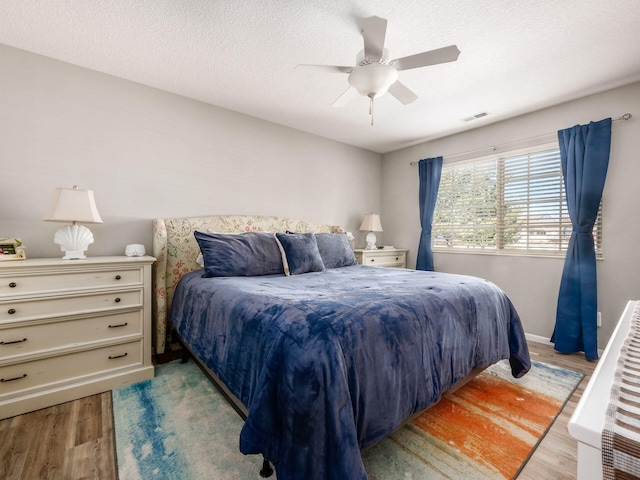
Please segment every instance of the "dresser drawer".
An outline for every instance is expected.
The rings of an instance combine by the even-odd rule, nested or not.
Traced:
[[[51,357],[24,363],[0,367],[0,401],[13,395],[23,395],[41,389],[48,389],[70,382],[78,382],[97,374],[103,375],[110,370],[117,370],[128,367],[142,364],[142,340],[138,341],[65,355]]]
[[[9,274],[0,278],[0,297],[7,296],[15,297],[19,295],[40,292],[48,292],[63,291],[79,289],[83,290],[102,287],[117,287],[143,284],[143,267],[132,266],[109,270],[104,269],[92,271],[86,268],[81,271],[71,271],[62,273],[58,271],[38,273],[19,273]]]
[[[7,301],[0,301],[0,322],[7,321],[18,321],[42,318],[52,318],[67,315],[72,315],[126,308],[143,305],[143,289],[98,293],[85,295],[79,294],[75,295],[44,297],[38,299]]]
[[[14,326],[10,328],[0,329],[0,362],[11,357],[37,353],[46,353],[56,349],[67,348],[84,343],[103,341],[131,335],[142,335],[143,309],[115,314],[63,321],[23,326]]]
[[[363,258],[363,265],[375,266],[392,267],[404,267],[406,263],[405,253],[377,251],[374,255],[369,255],[365,254]]]

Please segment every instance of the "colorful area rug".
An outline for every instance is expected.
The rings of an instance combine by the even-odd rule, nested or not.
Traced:
[[[582,378],[580,373],[537,362],[524,378],[516,380],[511,377],[508,364],[505,360],[491,367],[453,394],[444,398],[437,404],[382,442],[364,452],[363,457],[370,480],[443,479],[508,479],[516,477]],[[261,456],[244,456],[237,449],[242,420],[195,364],[172,362],[157,366],[155,379],[112,391],[118,468],[120,480],[183,479],[258,480],[262,460]]]

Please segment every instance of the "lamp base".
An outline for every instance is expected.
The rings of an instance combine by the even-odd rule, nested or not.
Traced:
[[[84,255],[84,251],[65,251],[65,255],[61,258],[68,260],[81,259],[87,259],[86,255]]]
[[[376,244],[376,240],[377,242],[376,236],[374,232],[369,232],[366,237],[366,240],[367,244],[366,249],[377,249]]]
[[[54,243],[60,245],[61,250],[65,252],[63,259],[71,260],[78,259],[86,259],[84,252],[87,250],[88,246],[94,242],[93,233],[86,227],[81,225],[73,224],[59,229],[55,234],[54,239]]]

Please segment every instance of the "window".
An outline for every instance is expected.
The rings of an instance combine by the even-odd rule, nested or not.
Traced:
[[[559,148],[547,146],[536,152],[520,153],[443,166],[440,186],[434,216],[432,236],[434,251],[461,251],[518,254],[539,254],[565,256],[572,229],[566,205]],[[602,204],[594,228],[594,238],[597,258],[602,258],[601,228],[602,224]]]

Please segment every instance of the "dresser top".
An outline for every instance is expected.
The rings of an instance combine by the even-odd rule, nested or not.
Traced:
[[[93,266],[100,265],[108,265],[134,263],[152,264],[156,259],[151,256],[128,257],[126,256],[95,256],[80,260],[64,260],[61,258],[28,258],[24,260],[14,260],[0,261],[0,270],[5,269],[34,268],[32,267],[55,267],[60,266],[81,267],[84,265],[89,265]]]

